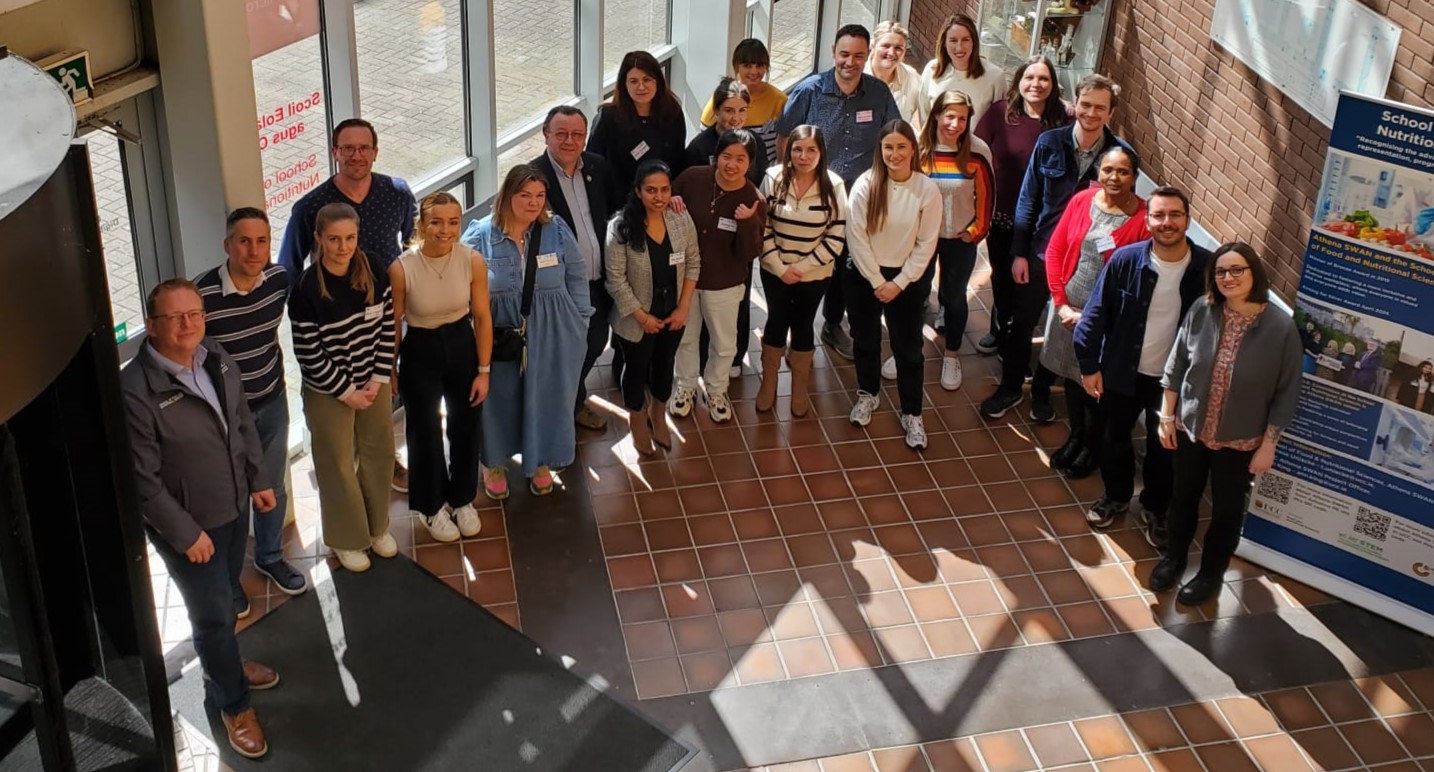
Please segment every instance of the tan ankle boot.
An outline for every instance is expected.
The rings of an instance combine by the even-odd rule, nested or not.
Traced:
[[[667,423],[667,403],[649,396],[648,403],[648,411],[651,421],[651,432],[653,441],[664,448],[670,450],[672,446],[671,432]]]
[[[810,396],[809,391],[811,370],[814,352],[787,351],[787,362],[791,372],[791,408],[793,417],[804,417],[810,410]]]
[[[652,403],[649,399],[648,405],[643,408],[628,411],[629,423],[635,450],[642,455],[651,455],[655,453],[648,411],[647,407]]]
[[[785,352],[785,348],[763,344],[761,356],[761,380],[755,403],[757,411],[768,412],[773,408],[777,394],[779,372],[782,358]]]

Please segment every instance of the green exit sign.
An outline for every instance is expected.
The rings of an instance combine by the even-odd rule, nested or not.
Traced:
[[[89,101],[92,97],[93,83],[87,51],[66,51],[39,61],[38,66],[57,80],[76,106]]]

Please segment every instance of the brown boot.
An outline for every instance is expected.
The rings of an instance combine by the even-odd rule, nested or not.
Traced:
[[[761,362],[761,380],[755,403],[757,411],[766,412],[772,409],[776,400],[778,385],[778,377],[782,359],[786,348],[768,345],[764,343],[762,347]]]
[[[810,411],[810,396],[809,391],[811,370],[814,352],[810,351],[801,352],[792,350],[787,352],[787,362],[791,372],[791,409],[793,417],[803,417]]]
[[[628,411],[630,430],[632,435],[634,448],[640,454],[649,456],[655,453],[653,445],[651,427],[647,408],[652,403],[649,398],[648,406]]]
[[[221,713],[231,747],[238,753],[247,758],[256,759],[265,755],[268,750],[267,742],[254,710],[250,708],[234,716]]]
[[[670,451],[672,445],[672,439],[670,429],[667,423],[667,403],[649,396],[648,403],[648,413],[651,420],[653,442]]]

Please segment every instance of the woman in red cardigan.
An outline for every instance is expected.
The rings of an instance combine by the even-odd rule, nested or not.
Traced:
[[[1047,280],[1053,297],[1039,362],[1065,381],[1065,395],[1071,428],[1067,441],[1051,457],[1052,467],[1072,478],[1086,477],[1099,468],[1100,439],[1103,429],[1096,402],[1083,391],[1073,346],[1072,331],[1106,261],[1117,248],[1150,238],[1145,219],[1145,202],[1133,193],[1139,170],[1139,160],[1131,149],[1119,145],[1098,158],[1098,184],[1074,196],[1053,233],[1045,254]]]

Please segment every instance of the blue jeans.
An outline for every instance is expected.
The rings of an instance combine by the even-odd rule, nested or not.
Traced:
[[[285,478],[290,420],[286,396],[282,391],[252,412],[262,449],[261,469],[272,486],[276,504],[274,508],[266,513],[251,509],[255,542],[255,563],[262,565],[274,563],[282,559],[282,534],[288,499]]]

